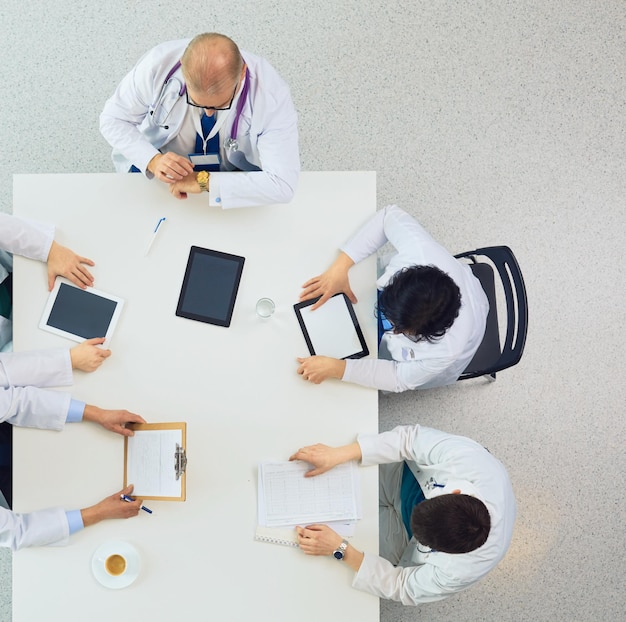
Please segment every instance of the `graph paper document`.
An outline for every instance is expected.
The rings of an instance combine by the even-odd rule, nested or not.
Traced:
[[[270,462],[259,464],[259,482],[258,499],[259,525],[269,527],[304,525],[333,522],[352,523],[361,517],[360,490],[358,468],[354,462],[342,464],[321,475],[305,479],[304,474],[313,467],[307,463],[298,461]]]
[[[133,424],[134,436],[125,438],[124,486],[131,482],[134,486],[133,495],[145,499],[173,500],[184,501],[186,494],[186,483],[184,467],[177,472],[177,453],[184,452],[186,445],[186,423]]]

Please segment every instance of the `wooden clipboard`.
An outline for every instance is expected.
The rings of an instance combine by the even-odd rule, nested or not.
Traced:
[[[124,446],[124,488],[131,482],[135,487],[132,495],[142,499],[172,501],[186,501],[186,422],[172,422],[170,423],[135,424],[129,426],[135,433],[133,437],[125,437]]]

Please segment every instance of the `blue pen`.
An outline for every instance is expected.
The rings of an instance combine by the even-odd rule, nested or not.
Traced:
[[[155,240],[162,223],[166,221],[166,217],[161,217],[163,218],[160,218],[156,225],[154,229],[153,234],[147,247],[145,252],[145,256],[147,256]]]
[[[128,496],[121,493],[120,498],[123,500],[127,502],[134,502],[135,500]],[[152,510],[142,505],[140,509],[150,514],[152,514]]]

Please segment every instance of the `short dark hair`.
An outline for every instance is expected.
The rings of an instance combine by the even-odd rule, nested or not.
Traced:
[[[443,336],[452,325],[459,313],[461,306],[461,294],[459,288],[449,275],[434,266],[415,265],[398,271],[380,293],[378,304],[378,313],[382,312],[392,325],[395,331],[417,339],[432,342]]]
[[[411,517],[411,530],[419,543],[440,552],[457,554],[471,552],[484,544],[490,532],[491,522],[489,513],[484,503],[477,498],[464,494],[444,494],[421,502],[414,507]]]

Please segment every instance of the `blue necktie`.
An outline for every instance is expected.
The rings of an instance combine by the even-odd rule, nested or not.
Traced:
[[[203,136],[198,135],[197,133],[196,138],[195,153],[215,153],[219,152],[219,132],[214,135],[207,143],[206,152],[204,150],[203,143],[203,139],[209,135],[215,125],[216,113],[210,116],[203,113],[201,119],[201,124]]]

